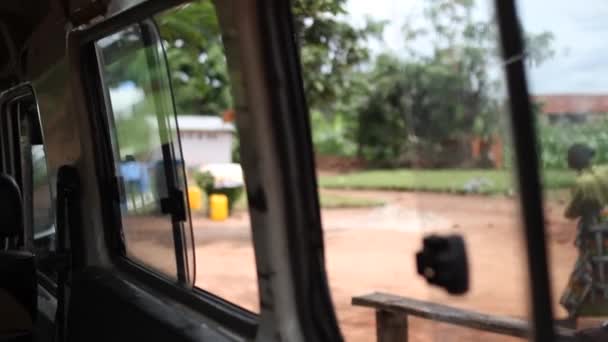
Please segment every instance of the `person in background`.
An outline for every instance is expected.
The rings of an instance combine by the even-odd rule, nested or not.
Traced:
[[[560,302],[567,311],[569,316],[561,323],[572,327],[576,326],[577,318],[583,316],[606,316],[608,312],[608,262],[604,261],[604,258],[608,260],[608,221],[605,215],[605,208],[608,204],[608,166],[592,166],[592,160],[595,154],[594,150],[585,144],[574,144],[569,148],[567,156],[568,166],[572,169],[577,171],[577,177],[572,192],[572,198],[565,211],[565,215],[568,219],[577,220],[577,230],[575,242],[579,252],[577,260],[567,286],[561,298]]]
[[[132,204],[132,210],[136,212],[138,208],[137,201],[139,198],[140,202],[140,209],[145,205],[145,194],[147,183],[147,173],[144,164],[138,161],[131,155],[127,155],[120,166],[120,172],[123,178],[126,190],[127,200],[130,200]]]

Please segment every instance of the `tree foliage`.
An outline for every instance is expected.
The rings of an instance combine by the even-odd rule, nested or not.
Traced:
[[[369,40],[381,38],[385,22],[372,21],[368,19],[363,27],[355,27],[343,18],[346,13],[345,8],[346,0],[295,0],[293,4],[294,24],[299,44],[305,91],[309,106],[326,114],[333,114],[350,101],[352,97],[359,94],[355,90],[360,86],[361,76],[359,72],[363,65],[370,62],[371,53],[369,47]]]
[[[538,126],[541,163],[541,166],[546,169],[564,169],[568,168],[566,155],[569,148],[576,143],[581,143],[587,145],[595,150],[595,154],[592,162],[594,165],[601,164],[608,164],[608,119],[601,119],[585,123],[571,124],[562,123],[551,124],[544,120],[540,120]]]
[[[392,165],[410,163],[413,155],[451,153],[445,145],[461,143],[472,136],[490,138],[496,135],[503,102],[500,75],[502,71],[498,55],[498,39],[494,20],[480,20],[474,16],[475,0],[428,0],[423,12],[424,21],[410,21],[402,30],[406,48],[397,55],[386,53],[374,56],[370,48],[370,41],[381,38],[385,23],[368,20],[364,25],[357,27],[345,18],[346,0],[294,0],[293,5],[295,37],[299,44],[304,86],[312,117],[314,141],[320,152],[347,155],[358,154],[370,160]],[[177,110],[178,114],[196,114],[217,115],[233,106],[230,90],[230,83],[217,15],[211,0],[199,0],[163,14],[156,18],[167,54]],[[528,47],[524,54],[530,66],[535,66],[552,57],[550,46],[553,37],[549,32],[525,36]],[[135,67],[129,71],[135,78],[139,73]]]
[[[311,108],[319,109],[326,113],[333,113],[340,104],[348,101],[354,84],[357,69],[370,58],[367,39],[380,36],[383,24],[369,21],[363,28],[355,28],[339,16],[344,13],[345,0],[295,0],[293,7],[296,35],[301,48],[300,52],[306,95]],[[227,68],[218,20],[212,2],[208,0],[199,0],[158,16],[157,21],[164,41],[171,72],[178,113],[186,113],[215,115],[232,106]]]
[[[171,75],[176,107],[178,114],[194,114],[217,115],[223,111],[232,107],[227,68],[221,37],[219,25],[215,9],[211,1],[205,0],[187,4],[179,8],[163,14],[156,18],[165,47]]]
[[[498,54],[498,40],[494,21],[477,20],[473,15],[474,0],[433,0],[428,2],[424,12],[425,23],[402,28],[409,47],[402,56],[382,55],[378,57],[369,82],[375,86],[360,111],[358,142],[360,155],[369,160],[385,165],[415,164],[420,157],[450,163],[458,163],[458,150],[455,145],[460,145],[465,149],[468,141],[475,135],[490,140],[501,127],[499,123],[503,101]],[[551,56],[549,46],[552,35],[546,33],[539,35],[529,35],[528,42],[536,44],[527,56],[532,63],[538,64]],[[421,42],[431,46],[428,50],[421,49]]]

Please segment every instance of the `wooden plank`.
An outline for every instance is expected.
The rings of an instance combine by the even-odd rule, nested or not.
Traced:
[[[402,314],[381,310],[376,310],[376,318],[377,342],[408,342],[408,337],[407,316]]]
[[[427,319],[494,333],[517,337],[525,338],[531,335],[531,328],[528,322],[524,320],[516,318],[503,316],[485,314],[473,311],[456,308],[440,304],[382,293],[373,293],[366,295],[352,298],[352,305],[368,307],[384,311],[392,312],[398,314],[415,316]],[[568,329],[557,327],[558,341],[576,341],[575,330]]]

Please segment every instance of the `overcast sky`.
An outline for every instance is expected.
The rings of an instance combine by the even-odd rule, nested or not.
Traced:
[[[608,47],[605,47],[608,34],[608,0],[521,0],[518,5],[525,30],[532,33],[547,31],[553,32],[555,36],[553,47],[556,52],[555,57],[538,67],[527,71],[533,93],[608,93]],[[390,21],[384,35],[384,46],[374,46],[374,50],[389,48],[397,52],[403,47],[400,29],[408,18],[419,17],[421,6],[425,0],[350,0],[347,7],[349,14],[349,21],[359,25],[364,21],[364,17],[368,15],[375,19],[381,19]],[[475,15],[488,17],[492,0],[477,0],[478,5]]]

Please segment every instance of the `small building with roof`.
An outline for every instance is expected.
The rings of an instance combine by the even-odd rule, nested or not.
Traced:
[[[178,124],[182,147],[183,158],[187,167],[197,169],[207,164],[232,163],[232,153],[235,128],[231,122],[225,122],[223,118],[218,116],[200,115],[178,115]]]
[[[544,94],[534,96],[533,101],[540,106],[540,114],[547,118],[550,123],[579,123],[590,122],[598,119],[605,118],[608,113],[608,95],[602,94]]]

